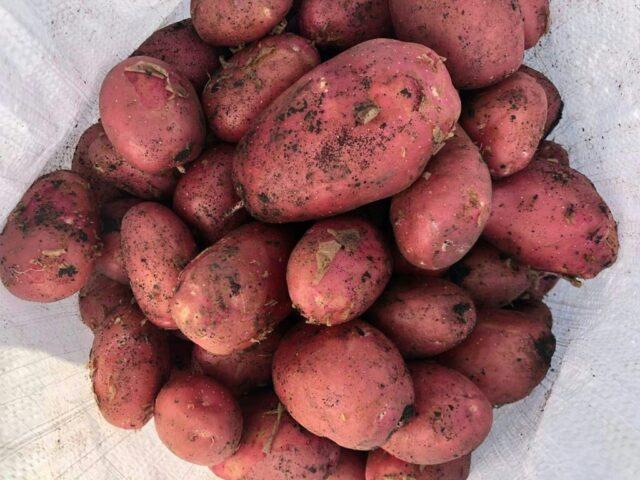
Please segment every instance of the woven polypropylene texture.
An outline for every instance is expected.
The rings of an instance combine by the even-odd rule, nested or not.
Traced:
[[[640,251],[640,7],[635,0],[553,0],[551,31],[527,57],[527,63],[548,75],[558,86],[566,103],[563,119],[550,137],[568,147],[573,166],[590,177],[619,220],[622,249],[617,264],[579,289],[563,283],[550,297],[558,346],[550,374],[528,399],[496,410],[494,429],[486,443],[474,454],[471,480],[635,480],[640,478],[640,270],[637,260]],[[188,15],[188,2],[175,0],[0,0],[0,218],[2,222],[31,182],[44,171],[69,165],[76,141],[84,129],[97,119],[97,95],[101,80],[111,66],[125,57],[156,28]],[[0,479],[212,479],[210,471],[178,460],[158,441],[151,421],[141,432],[118,431],[102,420],[93,400],[86,364],[92,337],[79,320],[76,297],[46,305],[19,301],[0,288]]]

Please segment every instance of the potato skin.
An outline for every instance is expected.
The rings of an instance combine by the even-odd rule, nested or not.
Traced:
[[[284,19],[292,4],[292,0],[245,0],[241,3],[234,0],[191,0],[190,11],[193,24],[199,36],[206,42],[212,45],[225,46],[236,46],[240,44],[257,40],[265,36]]]
[[[386,38],[391,36],[392,28],[388,4],[387,0],[303,0],[300,4],[298,12],[298,18],[300,33],[320,47],[326,47],[344,49],[374,38]]]
[[[234,176],[240,194],[252,216],[270,222],[289,222],[331,216],[392,195],[406,188],[419,176],[432,153],[439,147],[453,127],[460,113],[459,99],[441,59],[427,47],[386,39],[376,39],[359,44],[317,67],[302,77],[267,107],[240,142],[234,163]]]
[[[555,338],[551,332],[548,321],[540,316],[514,310],[494,309],[480,309],[475,329],[467,339],[455,348],[446,352],[439,357],[439,361],[465,375],[479,387],[494,406],[515,402],[527,396],[542,380],[549,369],[552,356],[555,350]]]
[[[470,453],[485,439],[491,428],[493,418],[492,406],[487,398],[477,386],[463,375],[453,370],[431,362],[417,361],[408,364],[415,390],[415,415],[404,425],[392,434],[382,448],[395,457],[407,462],[424,465],[434,465],[452,461]]]
[[[231,176],[234,147],[226,144],[219,144],[205,150],[201,156],[189,168],[179,181],[174,192],[173,201],[173,210],[187,223],[194,228],[209,244],[213,244],[225,234],[248,221],[249,216],[235,190]]]
[[[117,307],[123,305],[130,305],[133,301],[133,295],[130,289],[126,286],[100,274],[94,274],[83,288],[79,291],[79,309],[82,321],[94,333],[105,324],[105,321],[110,313]]]
[[[366,455],[365,453],[346,449],[341,449],[338,465],[333,473],[329,474],[326,480],[365,480]]]
[[[427,270],[441,270],[449,267],[465,255],[478,239],[490,215],[492,191],[490,173],[477,148],[462,129],[458,125],[453,136],[430,161],[425,172],[407,189],[393,197],[390,213],[395,239],[402,256],[417,267]]]
[[[40,302],[53,302],[69,296],[78,291],[86,284],[94,268],[95,258],[99,252],[97,208],[88,183],[77,173],[66,170],[59,170],[41,177],[32,184],[10,214],[0,236],[0,277],[4,285],[11,294],[24,300]]]
[[[369,453],[366,466],[366,480],[401,480],[405,479],[420,480],[466,480],[469,476],[471,455],[468,455],[446,463],[438,465],[417,465],[405,462],[392,456],[380,448]]]
[[[182,459],[195,464],[207,466],[218,463],[233,455],[237,449],[241,438],[243,420],[240,408],[230,391],[225,387],[214,380],[203,375],[192,374],[183,372],[174,372],[169,381],[163,386],[155,400],[154,423],[160,440],[176,455]]]
[[[213,76],[202,93],[202,103],[208,124],[214,135],[224,141],[237,143],[247,131],[252,123],[269,104],[304,74],[320,63],[319,54],[309,41],[294,34],[284,34],[267,37],[237,52],[217,75]]]
[[[150,321],[163,328],[173,329],[177,328],[171,314],[172,299],[178,284],[178,277],[182,270],[197,253],[194,240],[188,228],[170,209],[154,202],[143,202],[131,208],[123,218],[121,229],[121,243],[124,262],[134,295],[140,307]]]
[[[397,38],[422,44],[428,46],[447,59],[446,64],[454,84],[458,89],[476,89],[496,83],[514,72],[522,63],[524,48],[524,24],[519,6],[515,0],[496,0],[489,2],[482,0],[470,0],[463,2],[452,2],[448,0],[389,0],[389,7]]]
[[[534,270],[529,270],[529,286],[521,298],[536,300],[542,300],[557,284],[560,278],[558,275],[552,273],[542,272]]]
[[[547,104],[544,90],[532,77],[517,71],[512,76],[493,86],[472,95],[465,104],[460,120],[461,124],[469,136],[479,147],[483,158],[486,162],[492,177],[497,178],[508,176],[524,168],[531,160],[543,135],[544,127],[547,116]]]
[[[269,391],[263,391],[244,398],[241,404],[244,416],[244,429],[239,448],[235,454],[221,463],[210,468],[216,475],[225,480],[291,480],[295,479],[318,480],[325,480],[329,472],[333,471],[337,464],[340,453],[339,447],[326,439],[318,437],[303,429],[284,409],[274,394]]]
[[[593,278],[602,270],[615,262],[619,248],[616,223],[608,207],[589,180],[577,171],[557,163],[537,161],[532,163],[524,170],[512,176],[494,183],[494,197],[492,213],[483,233],[484,238],[501,250],[535,269],[584,278]]]
[[[284,338],[276,351],[273,362],[273,379],[275,391],[289,413],[302,425],[313,433],[330,439],[342,447],[358,450],[369,450],[381,445],[398,426],[405,422],[413,407],[414,396],[412,382],[399,351],[380,331],[360,320],[356,320],[329,328],[308,324],[300,324],[292,329]]]
[[[368,221],[353,215],[345,215],[320,221],[313,225],[304,235],[292,251],[287,267],[287,284],[293,305],[310,323],[322,324],[330,326],[346,322],[359,316],[369,308],[384,289],[391,276],[392,270],[392,260],[390,251],[381,233]]]
[[[545,160],[553,163],[557,163],[568,168],[570,165],[569,153],[559,144],[552,141],[543,140],[539,145],[535,155],[534,160]]]
[[[107,75],[102,84],[99,97],[100,113],[103,127],[114,148],[132,165],[141,170],[152,174],[161,172],[187,163],[197,158],[203,147],[206,130],[203,113],[198,96],[190,82],[168,63],[146,56],[137,56],[126,59],[114,67]]]
[[[385,291],[368,312],[366,318],[392,340],[405,358],[423,358],[439,354],[455,346],[467,337],[475,325],[476,314],[473,302],[469,295],[453,283],[436,278],[394,278]]]
[[[541,37],[547,32],[550,12],[549,9],[549,0],[518,0],[522,14],[524,23],[524,31],[525,49],[529,49],[536,45]]]
[[[125,429],[139,429],[152,417],[155,398],[166,378],[170,366],[169,355],[165,333],[147,321],[136,305],[122,305],[111,312],[105,321],[105,326],[96,332],[90,356],[90,370],[95,398],[101,413],[105,420],[115,426]]]
[[[218,355],[227,355],[247,348],[265,338],[292,310],[286,287],[286,264],[294,240],[287,229],[258,223],[249,223],[229,233],[194,259],[183,271],[173,300],[172,311],[173,318],[178,327],[189,339],[209,352]]]
[[[519,71],[524,73],[530,76],[536,80],[540,86],[544,89],[547,100],[547,117],[545,122],[544,135],[546,137],[550,133],[560,120],[564,106],[560,93],[555,85],[543,73],[524,65],[520,67]]]
[[[222,52],[218,49],[204,42],[198,35],[193,26],[191,19],[186,19],[167,26],[155,32],[138,47],[132,56],[146,56],[159,59],[173,66],[185,77],[191,82],[197,92],[200,92],[208,80],[210,75],[220,66],[219,57]]]

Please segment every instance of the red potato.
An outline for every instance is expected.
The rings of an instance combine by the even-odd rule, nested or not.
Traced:
[[[532,299],[527,299],[519,300],[515,306],[514,309],[519,312],[535,319],[545,325],[550,329],[553,327],[553,321],[552,314],[549,308],[540,300],[531,298]]]
[[[74,294],[86,284],[94,268],[95,259],[99,251],[97,208],[88,183],[77,173],[66,170],[59,170],[41,177],[32,184],[10,214],[0,236],[0,279],[10,293],[24,300],[43,302],[53,302]]]
[[[208,124],[214,135],[224,141],[237,143],[247,131],[252,123],[266,107],[300,77],[320,63],[320,58],[317,51],[308,40],[290,33],[267,37],[237,52],[217,75],[213,76],[202,93],[202,102]]]
[[[203,147],[206,130],[204,117],[198,96],[190,82],[168,63],[146,56],[137,56],[126,59],[114,67],[107,75],[102,84],[99,97],[100,113],[104,129],[115,150],[133,166],[143,171],[154,174],[185,164],[197,158]]]
[[[477,241],[490,215],[492,190],[489,171],[477,148],[458,125],[453,136],[428,164],[425,172],[413,185],[393,198],[390,213],[391,220],[397,245],[403,257],[419,268],[427,270],[439,270],[446,269],[464,256]]]
[[[424,44],[446,58],[446,64],[454,84],[458,89],[475,89],[488,86],[505,78],[518,69],[522,62],[524,49],[524,23],[518,4],[512,0],[470,0],[462,2],[453,2],[449,0],[389,0],[389,6],[392,20],[398,39]]]
[[[365,453],[346,449],[341,449],[339,461],[336,469],[325,480],[365,480],[366,455]]]
[[[547,136],[557,124],[561,118],[564,104],[557,88],[544,74],[527,66],[523,65],[519,70],[535,79],[545,92],[547,100],[547,117],[545,122],[544,135]]]
[[[225,236],[194,259],[183,271],[173,301],[172,312],[173,318],[178,327],[188,338],[208,352],[219,355],[227,355],[260,342],[283,320],[291,313],[291,306],[286,287],[286,263],[293,244],[293,239],[288,229],[257,223],[251,223],[238,228]]]
[[[417,465],[408,463],[394,457],[381,449],[369,453],[366,466],[366,480],[467,480],[470,470],[470,462],[471,456],[468,455],[446,463],[438,465]]]
[[[191,0],[190,11],[193,24],[199,36],[206,42],[212,45],[227,46],[236,46],[240,44],[257,40],[265,36],[284,19],[292,4],[292,0],[244,0],[240,2],[233,0]]]
[[[616,223],[608,207],[589,180],[577,171],[553,162],[532,162],[524,171],[494,183],[494,197],[492,213],[483,234],[486,239],[504,252],[535,269],[576,277],[591,278],[615,262],[619,248]]]
[[[322,324],[330,326],[346,322],[359,316],[369,308],[384,289],[391,276],[392,270],[392,260],[390,251],[381,233],[368,221],[352,215],[346,215],[317,222],[305,234],[292,251],[287,267],[287,284],[293,305],[310,323]]]
[[[133,303],[133,295],[131,291],[128,287],[109,278],[103,275],[98,274],[92,276],[84,287],[79,291],[79,309],[82,321],[86,325],[95,333],[99,328],[103,327],[108,316],[115,308],[124,305],[129,305]]]
[[[192,164],[185,174],[179,181],[176,187],[173,198],[173,209],[184,221],[197,230],[204,239],[211,244],[217,241],[225,234],[248,221],[249,216],[235,190],[231,176],[234,147],[230,145],[218,144],[205,150],[198,160]]]
[[[464,374],[479,387],[493,405],[500,405],[515,402],[527,396],[542,380],[548,371],[555,348],[555,338],[551,332],[548,320],[539,315],[514,310],[492,309],[480,309],[475,329],[467,339],[455,348],[444,353],[438,358],[443,364]]]
[[[421,361],[408,364],[415,390],[415,415],[404,425],[392,434],[382,448],[395,457],[407,462],[424,465],[436,465],[452,461],[468,454],[481,444],[490,431],[493,419],[492,406],[487,398],[479,388],[462,374],[434,363]]]
[[[299,29],[302,35],[311,40],[318,46],[345,49],[374,38],[385,38],[391,36],[392,28],[388,4],[388,0],[354,0],[350,1],[338,0],[303,0],[300,4],[298,14]]]
[[[204,42],[198,35],[193,26],[191,19],[185,19],[158,30],[149,37],[136,49],[132,56],[146,56],[159,59],[173,66],[186,78],[191,82],[197,92],[201,91],[212,73],[220,66],[219,57],[222,52],[218,49]]]
[[[547,114],[547,104],[544,89],[531,77],[521,72],[517,72],[505,80],[489,88],[473,94],[466,103],[459,122],[474,142],[478,145],[491,174],[495,179],[511,175],[525,168],[532,158],[542,138]]]
[[[125,429],[140,429],[153,415],[155,398],[166,378],[170,367],[169,354],[165,333],[147,321],[136,305],[124,305],[116,308],[106,319],[104,327],[96,332],[91,351],[89,365],[95,399],[102,415],[109,424]]]
[[[327,437],[342,447],[358,450],[370,450],[384,443],[391,433],[406,421],[413,412],[414,393],[411,379],[399,351],[380,331],[359,320],[356,320],[329,328],[307,324],[300,324],[288,333],[279,345],[273,360],[273,379],[275,391],[289,413],[304,427],[317,435]]]
[[[158,394],[155,401],[154,421],[156,430],[161,441],[178,457],[191,463],[208,466],[219,463],[234,454],[238,447],[242,432],[242,413],[239,406],[229,390],[214,380],[202,375],[175,372]]]
[[[364,42],[327,61],[302,77],[267,107],[240,142],[234,162],[234,179],[247,208],[255,218],[270,222],[290,222],[331,216],[392,195],[406,188],[419,176],[432,153],[437,150],[453,128],[460,111],[459,97],[439,56],[426,47],[387,39],[378,39]]]
[[[536,270],[529,270],[529,285],[522,297],[527,299],[542,300],[557,284],[560,278],[558,275],[551,273],[535,271]]]
[[[528,268],[486,242],[480,241],[473,248],[464,258],[449,270],[450,279],[465,289],[476,304],[485,306],[498,307],[509,304],[525,292],[530,284]]]
[[[560,145],[554,142],[546,140],[543,140],[538,147],[534,159],[539,160],[545,160],[553,163],[557,163],[568,168],[570,166],[570,162],[568,152]]]
[[[123,218],[121,229],[121,246],[126,270],[135,297],[142,310],[150,321],[163,328],[173,329],[177,328],[171,314],[172,299],[178,284],[178,277],[182,270],[197,253],[195,241],[185,224],[168,208],[154,202],[143,202],[131,208]]]
[[[526,50],[536,45],[541,37],[546,33],[548,28],[550,11],[549,10],[549,0],[518,0],[522,14],[524,23],[524,45]]]
[[[244,429],[239,449],[230,458],[210,468],[216,475],[224,480],[326,480],[328,474],[335,469],[340,453],[340,448],[328,440],[311,434],[295,422],[278,401],[277,397],[270,392],[261,392],[245,398],[243,403]]]
[[[371,322],[393,341],[405,358],[421,358],[439,354],[455,346],[467,337],[475,325],[476,314],[473,302],[467,293],[452,283],[436,278],[399,278],[393,280],[382,295],[368,312],[367,317]]]

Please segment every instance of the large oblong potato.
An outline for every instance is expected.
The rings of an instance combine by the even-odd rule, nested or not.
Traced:
[[[262,221],[287,222],[331,216],[392,195],[406,188],[419,176],[432,153],[440,146],[454,126],[460,111],[460,100],[440,57],[424,46],[387,39],[377,39],[362,43],[320,65],[302,77],[268,106],[239,144],[234,163],[234,175],[238,189],[252,215]]]
[[[402,461],[381,449],[377,449],[369,453],[366,466],[366,480],[467,480],[470,470],[470,462],[471,456],[467,455],[446,463],[437,465],[418,465]]]

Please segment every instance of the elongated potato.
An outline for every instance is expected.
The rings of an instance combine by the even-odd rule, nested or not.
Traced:
[[[390,216],[397,245],[403,257],[419,268],[427,270],[439,270],[447,268],[460,259],[469,251],[479,237],[489,217],[491,209],[491,176],[477,148],[458,125],[454,135],[434,157],[429,163],[425,172],[411,187],[395,196],[391,205]]]
[[[115,308],[124,305],[130,305],[133,301],[133,295],[129,287],[108,278],[103,275],[98,274],[92,276],[89,281],[79,292],[79,309],[82,321],[86,325],[95,333],[98,329],[103,327],[108,316]]]
[[[470,454],[447,463],[436,465],[419,465],[408,463],[394,457],[380,448],[369,453],[366,466],[366,480],[467,480],[470,470]]]
[[[544,131],[544,135],[547,136],[557,124],[561,118],[564,105],[560,93],[555,85],[543,73],[524,65],[519,70],[519,71],[527,74],[536,80],[540,86],[544,89],[547,100],[547,116]]]
[[[365,453],[341,448],[339,461],[334,472],[329,475],[325,480],[365,480],[366,455]]]
[[[539,40],[547,31],[549,20],[549,0],[518,0],[524,21],[524,40],[525,49],[531,48],[537,44]]]
[[[88,182],[75,172],[64,170],[59,170],[41,177],[32,184],[10,214],[0,236],[0,279],[9,292],[21,299],[40,302],[53,302],[69,296],[78,291],[86,284],[94,268],[95,259],[100,249],[98,241],[98,212]]]
[[[397,193],[406,188],[419,176],[431,155],[447,137],[459,115],[460,101],[442,61],[434,52],[423,46],[386,39],[375,39],[358,45],[324,63],[305,75],[269,105],[245,136],[239,145],[234,163],[234,174],[240,194],[252,216],[270,222],[287,222],[331,216]]]

